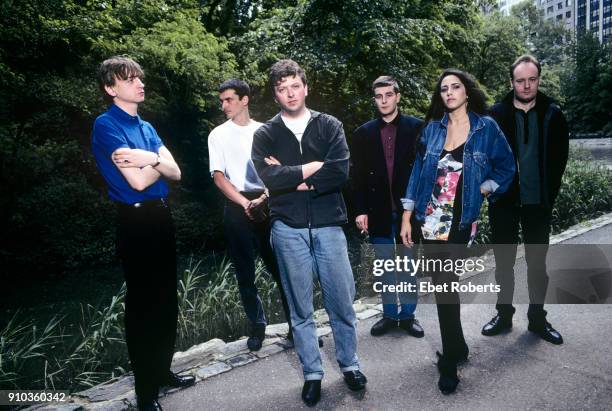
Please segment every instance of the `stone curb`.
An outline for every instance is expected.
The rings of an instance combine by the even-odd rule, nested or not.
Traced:
[[[256,352],[250,352],[246,345],[246,337],[227,343],[220,339],[213,339],[192,347],[184,352],[176,352],[173,358],[172,371],[195,376],[197,383],[234,369],[284,351],[293,347],[292,343],[285,339],[288,329],[288,323],[272,324],[266,328],[266,337],[262,349]],[[133,377],[131,373],[72,395],[68,404],[49,404],[37,405],[27,408],[27,410],[48,411],[106,410],[118,411],[136,408],[136,399],[133,387]],[[353,304],[359,321],[381,314],[382,306],[374,304],[368,304],[358,300]],[[315,312],[318,336],[330,335],[332,331],[329,325],[329,319],[324,309],[320,309]],[[179,390],[175,388],[160,391],[160,396],[168,395]]]
[[[250,352],[246,346],[246,337],[227,343],[220,339],[213,339],[197,345],[184,352],[176,352],[173,358],[172,371],[195,376],[198,383],[236,368],[282,352],[293,346],[285,337],[288,331],[287,323],[267,325],[265,343],[260,351]],[[41,404],[27,408],[27,410],[46,411],[107,410],[118,411],[135,409],[136,399],[133,387],[133,376],[128,374],[91,388],[71,395],[70,402],[65,404]],[[612,223],[612,213],[608,213],[596,219],[578,224],[559,234],[551,236],[550,244],[556,244]],[[382,311],[382,305],[378,303],[379,297],[370,297],[354,301],[354,307],[358,321],[364,320],[380,315]],[[314,317],[317,324],[317,335],[322,336],[330,335],[329,319],[324,309],[316,310]],[[486,268],[492,268],[492,250],[485,254]],[[159,395],[168,395],[180,389],[164,389]],[[524,251],[520,248],[516,259],[523,257]],[[464,276],[465,280],[481,273],[476,273],[470,276]]]

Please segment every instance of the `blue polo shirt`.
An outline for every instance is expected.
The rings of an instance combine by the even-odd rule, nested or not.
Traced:
[[[154,199],[165,198],[168,193],[167,183],[161,178],[142,192],[137,191],[132,188],[111,159],[112,153],[120,148],[141,149],[157,153],[164,144],[151,124],[141,119],[138,115],[132,116],[114,104],[109,109],[95,120],[92,135],[92,151],[99,170],[108,185],[108,194],[111,199],[122,203],[131,204]]]

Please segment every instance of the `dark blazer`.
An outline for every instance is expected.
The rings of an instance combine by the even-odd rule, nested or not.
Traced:
[[[353,163],[353,193],[354,215],[368,214],[369,236],[390,236],[392,224],[391,217],[392,212],[391,199],[389,192],[389,183],[380,132],[383,120],[379,118],[368,122],[356,129],[353,135],[351,149],[351,155]],[[420,129],[424,121],[412,117],[399,114],[395,151],[393,178],[391,190],[396,209],[401,218],[403,208],[400,200],[404,195],[410,176],[415,156],[415,146]]]

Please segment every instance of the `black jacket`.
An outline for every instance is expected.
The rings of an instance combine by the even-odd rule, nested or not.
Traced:
[[[539,158],[540,181],[542,205],[548,208],[552,208],[560,189],[562,176],[567,163],[569,147],[569,138],[566,120],[561,111],[554,101],[542,93],[538,91],[535,108],[538,116],[539,142],[538,152]],[[500,126],[513,152],[516,162],[518,157],[515,127],[515,109],[513,103],[513,91],[510,91],[502,101],[491,107],[491,115]],[[498,199],[496,205],[520,205],[519,173],[520,171],[517,162],[517,171],[513,182],[509,190]]]
[[[380,133],[383,120],[379,118],[368,122],[356,129],[353,135],[351,146],[353,169],[353,179],[354,207],[355,215],[368,214],[368,231],[371,236],[389,236],[391,232],[392,197],[397,211],[401,215],[403,209],[400,199],[404,196],[411,173],[415,155],[415,144],[423,121],[415,118],[399,114],[399,119],[395,118],[398,127],[396,137],[393,174],[391,191],[393,196],[389,195],[389,181]]]
[[[341,191],[348,179],[349,165],[349,152],[342,123],[331,115],[311,111],[312,117],[305,130],[300,144],[294,134],[286,127],[279,114],[268,121],[255,132],[252,149],[252,159],[258,174],[270,192],[269,204],[271,221],[278,219],[294,228],[314,228],[345,224],[347,220],[346,208]],[[310,191],[297,191],[296,187],[304,181],[302,177],[302,165],[314,161],[323,161],[324,166],[304,182],[315,188]],[[275,157],[282,165],[267,165],[263,159],[269,156]]]

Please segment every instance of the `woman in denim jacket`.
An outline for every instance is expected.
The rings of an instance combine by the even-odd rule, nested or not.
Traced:
[[[501,130],[493,119],[485,115],[486,109],[485,96],[469,73],[447,68],[438,80],[426,118],[426,125],[422,131],[417,147],[417,154],[405,196],[402,200],[404,209],[401,233],[403,243],[410,248],[415,240],[424,243],[426,258],[455,259],[461,258],[466,246],[439,247],[448,244],[466,245],[475,235],[475,221],[479,217],[482,201],[486,196],[491,202],[510,187],[515,171],[515,164],[511,150]],[[432,279],[435,285],[447,284],[447,291],[435,294],[440,325],[443,351],[439,356],[438,367],[440,373],[439,388],[445,395],[454,392],[458,384],[457,364],[466,361],[469,351],[463,335],[460,317],[459,294],[451,291],[450,283],[459,280],[453,271],[432,273]],[[412,239],[410,218],[414,212],[419,238]]]

